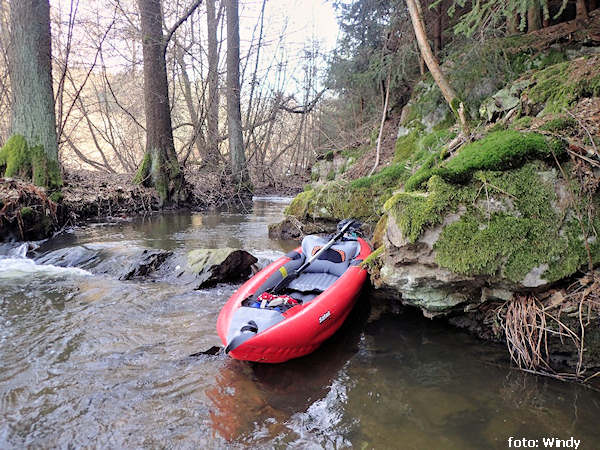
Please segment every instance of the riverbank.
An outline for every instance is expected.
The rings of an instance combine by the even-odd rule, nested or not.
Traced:
[[[365,177],[376,152],[365,135],[363,147],[333,152],[314,164],[312,183],[286,208],[287,219],[270,227],[271,236],[299,236],[351,216],[364,221],[376,250],[366,263],[376,292],[432,319],[443,319],[486,339],[505,342],[515,364],[524,370],[583,381],[595,378],[600,368],[600,289],[598,269],[600,262],[600,77],[599,14],[595,13],[585,27],[573,33],[559,25],[526,35],[489,40],[473,58],[469,44],[453,49],[455,55],[443,68],[450,79],[459,80],[458,94],[465,102],[471,120],[469,130],[460,128],[433,79],[426,74],[415,84],[410,98],[397,119],[389,119],[388,139],[396,140],[392,151],[384,149],[379,170]]]
[[[178,210],[203,211],[222,208],[237,208],[249,204],[252,195],[239,191],[225,172],[203,170],[193,167],[186,170],[186,180],[189,194],[186,201],[178,205],[161,208],[157,192],[152,188],[146,188],[132,182],[132,175],[81,170],[66,170],[63,175],[64,184],[60,191],[48,196],[44,189],[18,179],[0,178],[0,242],[7,241],[38,240],[48,238],[65,227],[83,224],[91,220],[120,220],[137,216],[144,216],[161,212],[172,212]],[[292,196],[300,192],[305,181],[301,176],[288,179],[256,181],[254,195],[269,195]]]

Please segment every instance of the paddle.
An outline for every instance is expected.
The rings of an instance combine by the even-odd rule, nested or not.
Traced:
[[[355,222],[354,220],[348,220],[342,227],[338,233],[334,235],[330,241],[317,252],[308,259],[297,269],[294,272],[290,273],[285,277],[275,286],[269,290],[269,293],[274,294],[278,294],[282,290],[289,285],[289,283],[295,279],[326,251],[333,246],[336,241],[338,241]]]

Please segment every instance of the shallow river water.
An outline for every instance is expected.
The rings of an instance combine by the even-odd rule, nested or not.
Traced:
[[[578,386],[512,371],[501,346],[485,344],[440,322],[427,320],[414,313],[391,314],[371,305],[366,293],[342,330],[312,355],[280,365],[259,365],[235,361],[223,356],[191,358],[187,355],[220,343],[214,329],[219,310],[236,286],[223,284],[208,290],[194,291],[172,280],[119,281],[119,275],[143,248],[168,249],[181,256],[193,248],[244,247],[265,263],[294,247],[294,243],[268,240],[267,224],[282,219],[283,199],[255,199],[253,209],[247,212],[167,215],[118,224],[98,224],[71,231],[48,242],[26,256],[16,244],[0,246],[0,448],[65,448],[70,447],[125,448],[353,448],[459,449],[508,448],[509,438],[537,440],[538,448],[544,448],[543,438],[578,439],[580,449],[600,448],[600,393]]]

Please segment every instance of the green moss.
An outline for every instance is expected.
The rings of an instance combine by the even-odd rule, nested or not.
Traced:
[[[415,242],[426,228],[439,224],[443,219],[444,213],[455,208],[460,201],[466,201],[468,196],[475,196],[467,189],[451,185],[437,176],[432,176],[428,182],[428,193],[405,192],[394,194],[384,205],[384,210],[393,217],[403,236],[410,242]]]
[[[335,172],[332,168],[328,173],[326,178],[328,182],[329,181],[333,181],[335,178]]]
[[[33,209],[30,207],[22,207],[20,210],[20,214],[22,218],[22,219],[26,220],[32,217],[33,217]]]
[[[564,150],[560,142],[549,140],[542,135],[534,133],[522,133],[512,130],[492,132],[481,140],[465,145],[456,156],[433,167],[435,159],[424,164],[405,184],[405,190],[410,191],[420,188],[432,175],[441,175],[444,179],[454,182],[468,182],[473,173],[478,170],[503,170],[520,166],[528,160],[539,158],[551,158],[552,152],[561,157]]]
[[[55,191],[49,196],[50,200],[51,200],[56,203],[61,203],[64,197],[63,193],[60,191]]]
[[[424,160],[420,167],[405,183],[404,187],[406,191],[414,191],[426,183],[434,174],[435,169],[443,160],[446,154],[445,150],[430,155]]]
[[[385,247],[382,245],[374,251],[362,262],[361,266],[365,268],[366,270],[370,272],[378,267],[381,263],[380,258],[382,257],[385,250]]]
[[[149,180],[149,176],[151,165],[151,158],[150,153],[146,152],[140,165],[133,179],[133,183],[138,184],[147,185]]]
[[[442,266],[450,269],[455,272],[471,275],[501,276],[516,282],[522,281],[528,272],[558,256],[559,246],[556,241],[557,237],[550,226],[542,221],[525,218],[519,218],[495,212],[486,223],[470,212],[457,222],[445,227],[435,247],[436,252],[436,261]]]
[[[48,159],[42,146],[29,146],[25,138],[19,135],[12,135],[0,150],[0,170],[4,169],[3,177],[18,177],[27,180],[31,180],[35,185],[45,187],[49,189],[56,189],[62,186],[62,179],[59,166],[56,161]]]
[[[387,228],[388,219],[388,215],[384,214],[380,218],[375,227],[373,234],[372,242],[374,247],[380,247],[383,243],[383,239],[385,232]]]
[[[419,132],[416,130],[411,131],[411,132],[404,136],[399,137],[396,141],[395,146],[394,163],[400,163],[405,161],[416,151],[416,142],[419,136]]]
[[[429,159],[432,152],[436,152],[439,154],[440,149],[452,139],[456,136],[456,133],[447,129],[438,129],[422,136],[418,130],[414,130],[405,136],[400,137],[396,142],[394,163],[405,163],[418,164],[425,160]]]
[[[558,117],[547,122],[540,126],[540,130],[542,130],[557,133],[563,132],[567,132],[572,133],[577,127],[577,121],[572,118]]]
[[[313,197],[316,191],[317,190],[308,190],[310,191],[305,191],[297,195],[287,207],[285,208],[284,213],[288,215],[292,215],[301,218],[305,218],[308,213],[308,206],[310,201]]]
[[[0,150],[0,169],[4,168],[4,176],[7,177],[31,178],[31,159],[29,147],[24,137],[20,135],[14,135],[9,138],[5,144]]]
[[[489,132],[493,132],[506,130],[507,129],[507,125],[505,123],[501,122],[498,122],[496,123],[488,129]]]
[[[562,52],[558,50],[551,48],[549,51],[542,53],[539,57],[534,60],[537,68],[541,69],[560,63],[567,61],[567,56]]]
[[[600,57],[594,57],[587,60],[580,59],[556,64],[534,73],[531,78],[534,84],[524,92],[531,103],[544,105],[541,115],[552,113],[560,113],[571,106],[581,97],[587,97],[600,96],[600,74],[594,70],[583,69],[579,66],[599,67]]]
[[[335,151],[331,150],[327,152],[326,152],[322,159],[324,159],[328,161],[333,161],[334,157],[334,152]]]
[[[445,227],[434,247],[438,264],[455,272],[473,276],[479,275],[503,277],[515,282],[521,282],[532,269],[540,268],[542,278],[548,282],[553,282],[571,274],[586,262],[587,256],[579,224],[572,217],[564,223],[552,206],[557,200],[553,186],[539,174],[548,170],[544,163],[528,163],[519,169],[504,172],[490,171],[477,172],[467,189],[472,193],[476,192],[481,202],[459,200],[467,208],[459,220]],[[488,195],[505,206],[501,210],[489,211],[487,202],[483,201]],[[592,245],[592,253],[600,260],[600,247],[595,241]]]
[[[350,182],[350,187],[353,189],[368,188],[372,188],[376,190],[383,189],[390,187],[395,186],[402,180],[406,173],[404,166],[400,164],[393,164],[386,167],[376,174],[372,176],[359,178]]]
[[[520,129],[529,128],[532,124],[533,118],[529,116],[523,116],[516,120],[515,120],[513,124],[515,128]]]
[[[401,180],[406,179],[406,169],[401,165],[397,164],[385,168],[374,176],[361,178],[350,182],[342,181],[330,182],[306,192],[299,193],[285,210],[286,214],[295,216],[301,219],[310,218],[323,218],[333,220],[351,217],[360,219],[369,223],[374,223],[379,219],[383,203],[400,184]]]

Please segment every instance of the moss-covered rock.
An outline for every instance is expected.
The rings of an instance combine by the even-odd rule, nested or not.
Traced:
[[[545,115],[551,113],[561,113],[575,103],[580,97],[587,97],[600,96],[600,74],[598,70],[600,63],[600,56],[582,58],[553,65],[542,70],[534,72],[529,78],[531,82],[530,87],[525,90],[523,94],[525,106],[525,112],[529,115]]]
[[[293,215],[301,221],[312,220],[321,220],[336,221],[346,218],[354,218],[373,224],[379,219],[383,203],[398,185],[398,176],[404,169],[395,166],[377,181],[359,179],[352,182],[342,181],[338,182],[333,181],[297,195],[285,211],[286,215]]]
[[[342,174],[346,172],[368,148],[367,146],[341,151],[330,151],[320,157],[313,165],[311,169],[311,181],[317,184],[322,184],[340,178]]]
[[[397,139],[395,157],[393,163],[374,175],[360,178],[350,181],[333,181],[303,192],[297,195],[284,212],[289,216],[293,216],[302,222],[319,221],[337,222],[342,219],[351,217],[367,223],[371,227],[377,223],[382,215],[384,202],[410,178],[413,171],[418,167],[433,167],[441,161],[441,150],[457,133],[448,129],[440,129],[427,133],[415,130]]]
[[[494,131],[484,138],[464,146],[454,157],[437,164],[435,160],[428,161],[405,183],[405,190],[410,191],[420,189],[433,175],[438,175],[446,180],[457,183],[469,181],[473,173],[478,170],[502,170],[520,166],[529,160],[538,159],[546,159],[561,158],[564,153],[564,144],[556,139],[551,139],[536,133],[522,133],[512,130]]]
[[[575,211],[582,205],[572,205],[576,194],[570,194],[571,184],[561,177],[560,172],[545,162],[538,160],[510,170],[478,170],[472,173],[469,183],[455,184],[444,180],[438,175],[429,178],[425,192],[397,193],[386,202],[387,227],[384,241],[387,249],[380,275],[381,283],[388,288],[393,287],[399,290],[406,301],[422,308],[429,315],[447,313],[459,305],[471,305],[480,302],[484,296],[483,288],[518,290],[543,287],[573,274],[588,262],[586,239],[595,264],[600,262],[600,243],[594,236],[593,230],[600,228],[600,212],[596,210],[580,224]],[[584,238],[581,227],[587,232]]]

